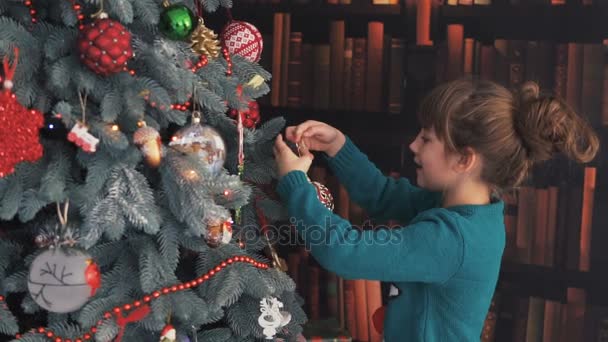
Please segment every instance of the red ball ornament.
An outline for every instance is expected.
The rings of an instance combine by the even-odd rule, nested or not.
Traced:
[[[226,47],[231,54],[241,56],[252,62],[257,62],[260,60],[263,48],[263,39],[259,30],[250,23],[242,21],[231,21],[223,30],[221,33],[221,37],[224,47]]]
[[[241,111],[242,122],[244,127],[249,128],[254,128],[260,121],[260,112],[258,103],[255,101],[250,101],[248,105],[248,109],[245,111]],[[235,109],[230,109],[230,116],[236,120],[238,115],[239,111]]]
[[[18,60],[19,50],[15,47],[14,54],[14,61],[12,65],[9,65],[8,57],[5,55],[3,62],[5,77],[4,86],[4,90],[0,92],[0,177],[6,176],[14,172],[14,167],[19,163],[25,161],[33,162],[41,158],[43,154],[43,148],[39,141],[39,130],[44,126],[44,118],[42,113],[33,109],[27,109],[18,102],[15,95],[11,91],[13,85],[12,80]]]
[[[126,69],[127,62],[133,55],[130,32],[121,24],[117,21],[99,16],[103,19],[98,19],[86,25],[80,33],[78,45],[81,60],[89,69],[98,74],[104,76],[120,72]]]

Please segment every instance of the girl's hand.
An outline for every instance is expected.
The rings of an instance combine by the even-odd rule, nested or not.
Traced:
[[[297,156],[285,142],[284,142],[281,134],[279,134],[276,139],[273,149],[277,164],[279,177],[281,177],[292,171],[297,170],[307,173],[311,165],[314,158],[313,154],[312,154],[304,143],[298,144],[300,156]]]
[[[291,126],[286,128],[286,138],[291,141],[298,144],[304,144],[311,151],[320,151],[324,152],[331,157],[334,157],[344,144],[346,140],[344,134],[337,129],[329,125],[322,122],[312,120],[308,120],[297,126]]]

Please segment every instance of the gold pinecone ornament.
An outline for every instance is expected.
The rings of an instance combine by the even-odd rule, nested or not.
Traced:
[[[198,25],[191,35],[191,47],[193,51],[201,55],[205,55],[209,58],[217,58],[220,54],[221,48],[218,36],[214,31],[208,28],[204,24],[204,20],[199,17]]]

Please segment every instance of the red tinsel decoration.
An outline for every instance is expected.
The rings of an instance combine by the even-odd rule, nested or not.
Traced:
[[[11,66],[7,55],[3,58],[3,64],[5,76],[4,87],[4,91],[0,91],[0,177],[4,177],[14,172],[15,166],[19,163],[25,161],[33,162],[41,158],[43,153],[43,148],[39,141],[39,129],[43,127],[44,123],[44,118],[41,112],[34,109],[27,109],[18,102],[15,95],[11,91],[13,85],[12,81],[18,61],[19,53],[18,48],[14,48],[14,62]]]

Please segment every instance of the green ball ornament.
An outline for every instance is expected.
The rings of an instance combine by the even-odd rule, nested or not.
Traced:
[[[184,40],[189,37],[196,27],[197,20],[194,14],[187,6],[180,4],[177,4],[166,7],[161,15],[159,24],[161,32],[171,39],[180,40]]]

